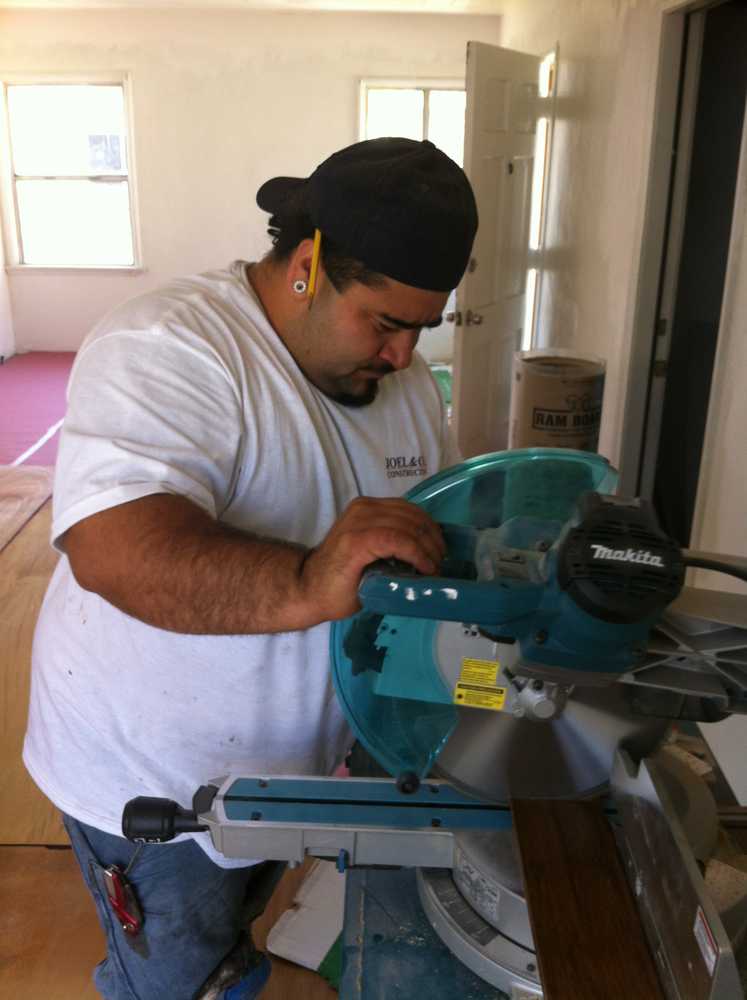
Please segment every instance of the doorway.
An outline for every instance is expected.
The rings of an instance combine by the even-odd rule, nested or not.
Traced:
[[[685,547],[690,546],[713,379],[734,211],[747,92],[747,1],[730,0],[683,15],[679,52],[680,69],[673,108],[673,129],[667,185],[661,240],[664,252],[660,259],[652,323],[648,337],[648,357],[639,359],[647,368],[640,445],[634,476],[628,463],[626,490],[653,500],[663,529]]]

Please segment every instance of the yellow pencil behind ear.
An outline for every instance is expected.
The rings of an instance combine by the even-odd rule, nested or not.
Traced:
[[[315,229],[311,263],[307,293],[307,297],[311,301],[314,297],[317,280],[318,269],[320,256],[322,235],[319,229]]]

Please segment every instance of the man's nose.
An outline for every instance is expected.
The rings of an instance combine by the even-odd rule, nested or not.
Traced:
[[[389,335],[385,344],[379,353],[378,357],[391,364],[395,370],[402,370],[410,366],[412,355],[419,338],[419,330],[401,330],[396,333]]]

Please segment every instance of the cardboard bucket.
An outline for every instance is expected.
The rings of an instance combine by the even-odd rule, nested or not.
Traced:
[[[542,447],[564,447],[596,452],[598,445],[606,362],[597,357],[561,350],[516,352],[514,358],[510,416],[509,448]]]

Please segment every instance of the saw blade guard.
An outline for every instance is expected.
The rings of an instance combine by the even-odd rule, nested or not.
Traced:
[[[331,632],[332,674],[338,698],[355,736],[389,774],[427,776],[458,722],[457,708],[437,666],[435,648],[440,621],[479,622],[483,589],[479,581],[480,539],[496,534],[502,549],[535,550],[539,555],[557,540],[574,511],[579,496],[585,492],[614,493],[618,476],[607,460],[596,454],[571,450],[534,448],[479,456],[432,476],[406,494],[406,499],[423,507],[444,529],[447,552],[440,577],[417,579],[418,617],[377,609],[376,590],[382,591],[382,608],[391,609],[392,588],[402,587],[401,610],[413,608],[414,590],[409,601],[407,588],[416,584],[412,577],[400,576],[401,566],[380,567],[365,580],[361,590],[364,609],[351,618],[333,624]],[[542,585],[529,579],[511,587],[518,614],[525,613],[537,603]]]

